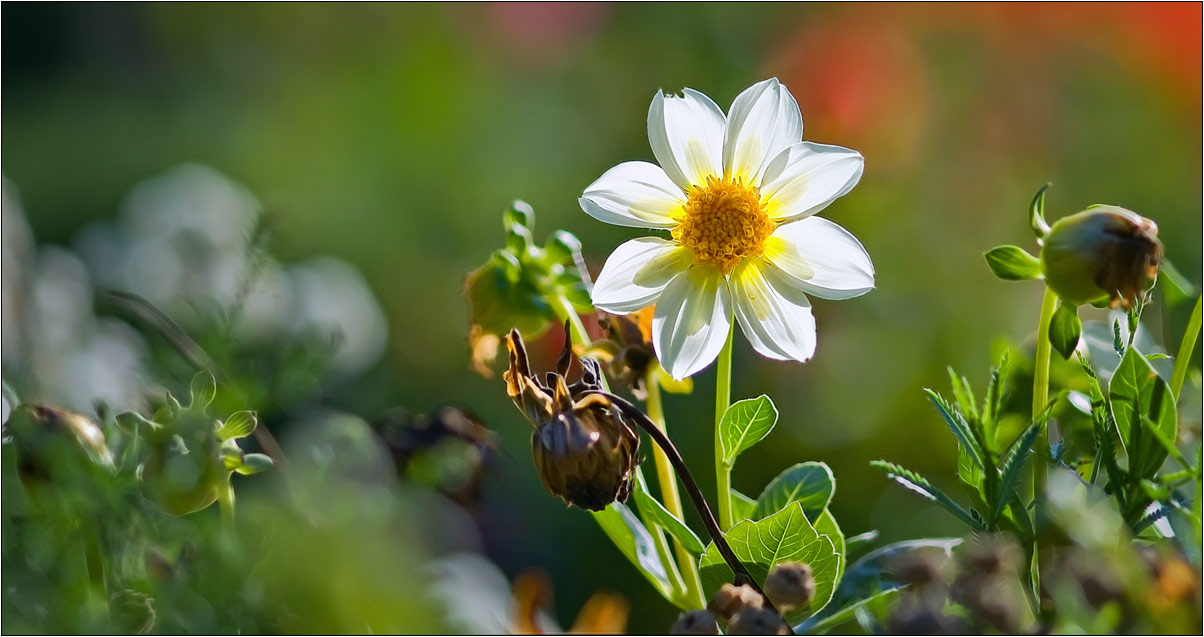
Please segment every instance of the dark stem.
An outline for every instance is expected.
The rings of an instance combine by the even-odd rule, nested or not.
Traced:
[[[603,391],[589,391],[604,397],[621,410],[623,414],[637,423],[664,452],[680,476],[684,485],[701,517],[709,535],[720,553],[734,573],[736,585],[747,584],[763,596],[767,607],[776,612],[771,602],[734,553],[724,537],[713,513],[697,484],[681,456],[667,436],[640,410],[625,399]]]

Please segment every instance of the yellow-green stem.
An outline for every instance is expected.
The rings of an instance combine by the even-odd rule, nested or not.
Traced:
[[[653,452],[663,504],[670,513],[684,521],[683,510],[675,472],[667,456],[660,447],[654,445]],[[687,599],[699,609],[705,606],[699,573],[693,557],[675,538],[673,544],[676,557],[686,590]],[[659,382],[660,369],[658,364],[649,365],[644,381],[647,393],[646,407],[649,418],[659,429],[668,435]]]
[[[576,310],[570,301],[565,296],[561,295],[556,300],[560,307],[557,313],[563,319],[569,321],[569,328],[572,333],[574,342],[578,345],[584,347],[590,344],[591,340],[585,327]]]
[[[717,483],[717,496],[719,512],[719,523],[722,530],[726,531],[733,526],[731,494],[730,468],[724,461],[720,425],[723,416],[730,404],[731,388],[731,363],[734,326],[734,321],[729,329],[726,341],[718,357],[715,402],[715,467]]]
[[[218,500],[221,518],[225,527],[228,529],[233,527],[234,519],[234,492],[228,475],[225,482],[218,490]]]
[[[1171,380],[1171,387],[1174,397],[1178,400],[1202,325],[1202,303],[1204,303],[1204,296],[1198,298],[1187,326],[1176,357]]]
[[[1033,422],[1037,422],[1043,412],[1048,402],[1049,371],[1051,354],[1051,344],[1049,338],[1049,328],[1057,303],[1057,296],[1052,290],[1046,287],[1042,304],[1038,328],[1035,355],[1032,413]],[[1049,432],[1047,424],[1039,435],[1037,453],[1033,465],[1033,487],[1035,497],[1041,497],[1043,493],[1050,453]]]

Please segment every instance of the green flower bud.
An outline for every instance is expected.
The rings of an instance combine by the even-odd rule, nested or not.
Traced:
[[[1045,239],[1041,255],[1041,264],[1047,285],[1065,301],[1076,304],[1108,302],[1110,306],[1128,309],[1144,294],[1150,280],[1156,276],[1163,249],[1157,237],[1158,229],[1154,222],[1126,209],[1114,206],[1094,206],[1086,210],[1060,219],[1054,223]]]
[[[517,406],[537,429],[532,436],[533,456],[545,489],[569,504],[598,512],[614,501],[626,501],[634,485],[633,474],[638,458],[639,437],[634,429],[604,397],[589,392],[600,390],[600,369],[596,361],[586,358],[580,360],[584,371],[581,381],[568,385],[565,379],[571,359],[571,342],[567,337],[558,372],[547,374],[548,386],[539,383],[530,373],[526,350],[518,331],[513,329],[507,337],[510,366],[504,376],[509,394]]]
[[[793,562],[784,562],[777,565],[766,580],[764,588],[766,595],[775,606],[783,610],[788,610],[805,606],[811,601],[815,593],[816,585],[811,568],[807,563]]]

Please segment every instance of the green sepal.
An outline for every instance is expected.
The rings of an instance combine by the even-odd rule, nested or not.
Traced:
[[[1039,239],[1043,239],[1050,231],[1050,226],[1046,221],[1044,216],[1045,208],[1045,198],[1047,190],[1051,187],[1052,183],[1046,183],[1038,190],[1031,203],[1029,209],[1029,224],[1035,236]]]
[[[1003,280],[1012,281],[1030,280],[1043,278],[1040,260],[1016,245],[1002,245],[991,249],[984,254],[988,266],[995,276]]]

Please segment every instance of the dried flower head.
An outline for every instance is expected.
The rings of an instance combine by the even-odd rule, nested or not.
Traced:
[[[511,330],[506,340],[511,364],[504,376],[509,394],[516,405],[536,428],[532,438],[534,460],[545,488],[569,504],[595,511],[601,510],[614,501],[626,501],[633,487],[633,474],[638,458],[639,435],[607,398],[591,392],[601,391],[601,371],[596,361],[588,358],[580,359],[583,370],[581,379],[571,385],[565,380],[573,357],[568,335],[555,372],[548,372],[545,385],[540,383],[531,375],[525,344],[517,330]]]

